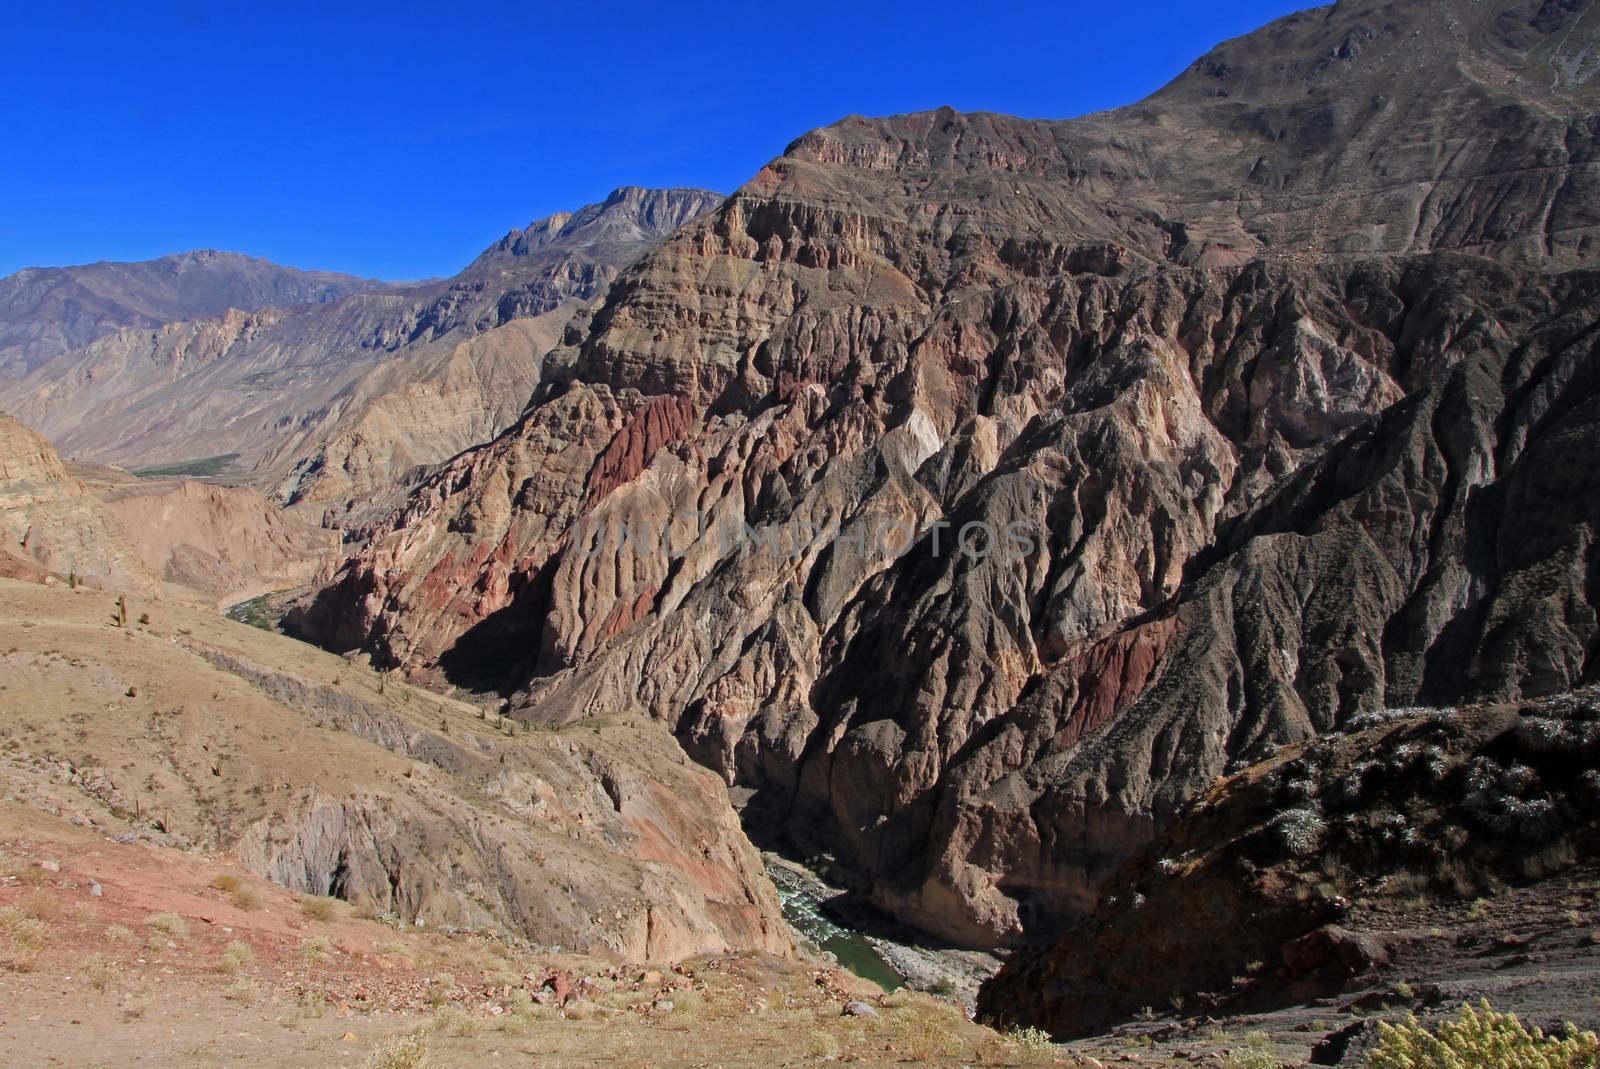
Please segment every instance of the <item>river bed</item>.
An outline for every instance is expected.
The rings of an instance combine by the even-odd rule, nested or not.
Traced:
[[[779,894],[784,915],[802,943],[836,962],[842,967],[891,991],[905,986],[946,996],[972,1009],[978,986],[998,969],[1002,960],[988,953],[927,945],[910,932],[888,922],[868,924],[864,907],[837,908],[847,897],[807,868],[781,855],[764,851],[763,860]]]

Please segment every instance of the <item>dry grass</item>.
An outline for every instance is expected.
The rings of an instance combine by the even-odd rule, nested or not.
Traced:
[[[236,873],[222,873],[211,880],[208,886],[214,889],[230,894],[244,886],[244,877]]]
[[[121,945],[130,944],[136,940],[136,935],[131,929],[119,924],[112,924],[105,929],[104,937],[107,942]]]
[[[80,964],[79,971],[85,982],[96,991],[103,993],[113,985],[121,975],[121,969],[117,964],[105,955],[96,953],[89,956]]]
[[[305,962],[311,965],[322,965],[331,962],[333,958],[333,945],[327,937],[318,935],[306,938],[299,945],[295,953]]]
[[[371,1054],[365,1064],[367,1069],[423,1069],[429,1062],[427,1035],[419,1032],[382,1043]]]
[[[228,893],[227,897],[230,904],[236,908],[246,912],[261,908],[262,900],[255,892],[248,887],[242,886]]]
[[[188,935],[187,922],[180,916],[171,912],[159,912],[146,917],[146,924],[155,931],[173,939],[182,939]]]
[[[19,905],[23,912],[41,921],[52,923],[58,921],[63,917],[65,910],[59,898],[53,893],[40,889],[36,889],[24,893],[19,900]]]
[[[23,972],[32,971],[48,943],[48,926],[45,921],[29,915],[17,907],[0,907],[0,950],[4,955],[4,963],[14,971]]]
[[[225,974],[235,973],[252,963],[255,957],[253,949],[246,943],[239,941],[234,941],[229,943],[219,956],[217,970]]]
[[[343,904],[336,899],[312,895],[302,895],[298,901],[302,915],[309,920],[321,922],[330,922],[338,919],[342,912]]]
[[[254,982],[247,980],[241,980],[229,986],[223,993],[224,999],[246,1006],[254,1005],[259,999],[261,994],[259,986]]]

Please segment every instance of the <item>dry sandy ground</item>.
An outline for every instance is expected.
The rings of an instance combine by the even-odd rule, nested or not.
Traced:
[[[911,993],[888,994],[835,968],[765,955],[722,956],[669,965],[624,967],[594,959],[549,954],[480,935],[423,931],[356,915],[347,904],[302,897],[246,875],[224,858],[142,842],[122,843],[12,804],[0,810],[0,1051],[16,1066],[365,1066],[389,1040],[425,1031],[432,1067],[535,1064],[543,1066],[799,1066],[834,1060],[856,1064],[1003,1065],[1054,1064],[1062,1052],[973,1025],[949,1002]],[[41,950],[31,959],[13,936],[30,920],[44,935]],[[854,1017],[842,1013],[849,1001],[863,1000],[876,1016]],[[248,946],[247,961],[228,967],[228,947]]]

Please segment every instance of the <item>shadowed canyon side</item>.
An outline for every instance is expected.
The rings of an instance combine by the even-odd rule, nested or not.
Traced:
[[[328,303],[227,311],[212,317],[118,331],[41,364],[25,376],[0,384],[0,404],[45,435],[69,458],[136,468],[230,455],[241,477],[315,522],[354,525],[392,505],[394,492],[424,468],[492,437],[516,419],[538,380],[540,362],[576,312],[603,292],[620,270],[684,223],[719,204],[721,196],[697,190],[646,190],[629,187],[574,213],[561,213],[508,235],[452,279],[354,294]]]
[[[546,359],[532,403],[512,429],[433,473],[294,622],[324,645],[510,696],[515,718],[548,726],[630,710],[669,724],[692,757],[770,801],[802,848],[834,855],[879,907],[962,945],[1042,940],[1093,908],[1104,882],[1222,772],[1385,705],[1551,694],[1595,679],[1598,487],[1587,459],[1600,444],[1594,140],[1599,19],[1587,4],[1526,2],[1500,7],[1442,1],[1338,5],[1289,17],[1215,50],[1146,102],[1065,123],[946,111],[844,122],[803,136],[723,205],[619,277],[582,332]],[[674,552],[596,534],[621,526],[657,533],[693,513],[709,528],[775,534],[800,524],[836,537],[795,549],[776,539],[676,538]],[[1020,560],[951,551],[952,534],[971,522],[1034,532]],[[907,553],[870,534],[885,522],[916,531]]]

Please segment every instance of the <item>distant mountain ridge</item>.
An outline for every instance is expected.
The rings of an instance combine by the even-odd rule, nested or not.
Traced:
[[[451,279],[357,292],[326,302],[223,312],[210,317],[123,329],[38,364],[26,377],[0,381],[0,404],[51,440],[63,455],[82,461],[142,467],[235,453],[247,477],[283,502],[303,507],[312,517],[339,524],[418,469],[492,437],[519,414],[536,384],[541,360],[577,309],[600,294],[625,267],[683,223],[721,204],[721,195],[699,190],[647,190],[624,186],[597,204],[542,220],[509,235]]]
[[[203,249],[137,262],[102,262],[70,267],[27,268],[0,279],[0,379],[20,377],[50,358],[125,328],[152,328],[171,322],[219,315],[231,308],[244,311],[334,301],[354,293],[384,291],[392,284],[333,272],[300,270],[238,253]]]

